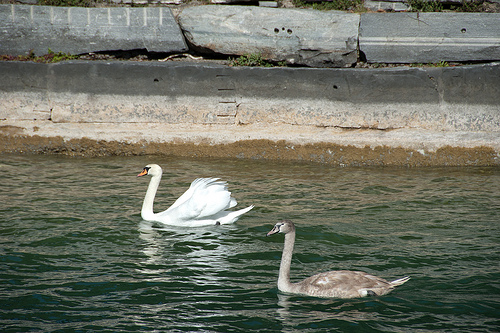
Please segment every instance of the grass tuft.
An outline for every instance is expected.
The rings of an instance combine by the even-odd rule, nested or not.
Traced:
[[[245,54],[235,59],[229,58],[229,62],[230,66],[238,66],[261,67],[269,67],[282,66],[286,66],[286,62],[279,62],[277,65],[263,58],[260,53],[255,54],[253,53],[251,54]]]
[[[10,56],[12,55],[0,55],[0,61],[31,61],[41,63],[53,63],[68,60],[72,60],[80,58],[78,55],[74,55],[68,54],[61,52],[54,52],[49,48],[47,54],[40,56],[36,56],[32,49],[28,55]]]

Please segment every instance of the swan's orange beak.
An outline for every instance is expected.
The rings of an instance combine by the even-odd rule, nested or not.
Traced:
[[[147,168],[144,168],[141,173],[140,173],[136,176],[139,177],[144,176],[148,174],[148,172]]]

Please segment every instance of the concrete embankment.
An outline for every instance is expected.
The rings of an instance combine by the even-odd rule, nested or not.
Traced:
[[[500,141],[500,84],[500,63],[495,64],[434,68],[349,69],[277,68],[255,68],[176,62],[171,63],[71,61],[53,64],[43,64],[20,62],[0,62],[0,69],[4,78],[0,84],[0,92],[3,106],[0,114],[2,139],[1,150],[5,152],[53,152],[78,155],[138,154],[154,153],[196,156],[306,160],[342,165],[499,165]]]
[[[321,162],[336,165],[390,165],[413,166],[448,165],[500,165],[500,63],[494,62],[466,66],[370,68],[233,67],[208,61],[188,62],[78,61],[49,64],[22,62],[0,62],[0,151],[98,156],[102,155],[159,154],[192,156],[300,160]],[[387,38],[388,43],[382,42],[379,29],[371,29],[369,25],[380,24],[370,15],[322,13],[317,17],[333,16],[350,28],[341,34],[321,39],[321,51],[312,52],[315,46],[313,30],[303,29],[301,23],[279,29],[269,23],[284,12],[210,8],[218,14],[222,12],[239,24],[219,26],[209,33],[216,37],[219,29],[231,29],[229,41],[216,44],[205,38],[208,18],[197,20],[190,19],[194,9],[181,13],[184,28],[179,28],[167,9],[67,9],[3,6],[1,12],[7,19],[2,21],[13,38],[0,43],[7,50],[24,50],[32,44],[43,50],[51,43],[69,47],[72,53],[95,51],[95,45],[110,45],[110,49],[153,47],[164,45],[154,51],[186,51],[182,33],[189,35],[189,45],[205,51],[210,46],[231,46],[230,40],[248,41],[247,25],[264,33],[251,41],[256,50],[289,50],[284,54],[269,52],[294,64],[352,66],[352,54],[364,53],[367,58],[389,55],[378,51],[390,47],[414,61],[430,52],[415,52],[436,44],[443,54],[466,56],[468,60],[494,60],[498,53],[498,37],[482,37],[475,28],[499,16],[479,17],[459,26],[462,31],[449,38],[447,31],[436,37],[415,38],[415,49],[406,35],[400,38]],[[470,52],[461,54],[457,50],[460,45],[468,47]],[[23,38],[31,30],[39,37]],[[235,21],[235,14],[251,20]],[[262,20],[255,20],[252,13],[264,16]],[[305,50],[303,44],[294,41],[310,41]],[[448,53],[441,47],[453,49]],[[470,59],[481,54],[481,59]],[[358,32],[360,24],[364,35]]]

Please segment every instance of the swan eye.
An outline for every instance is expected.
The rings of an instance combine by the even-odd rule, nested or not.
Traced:
[[[149,167],[144,167],[144,169],[142,170],[146,171],[147,174],[151,168]]]

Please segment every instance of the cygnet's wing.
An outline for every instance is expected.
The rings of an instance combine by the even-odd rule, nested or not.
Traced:
[[[304,290],[303,292],[313,296],[333,297],[344,298],[351,298],[363,296],[366,296],[369,290],[377,291],[376,294],[381,294],[382,290],[391,289],[390,283],[381,278],[359,271],[350,271],[343,270],[339,271],[333,271],[316,274],[298,283]]]

